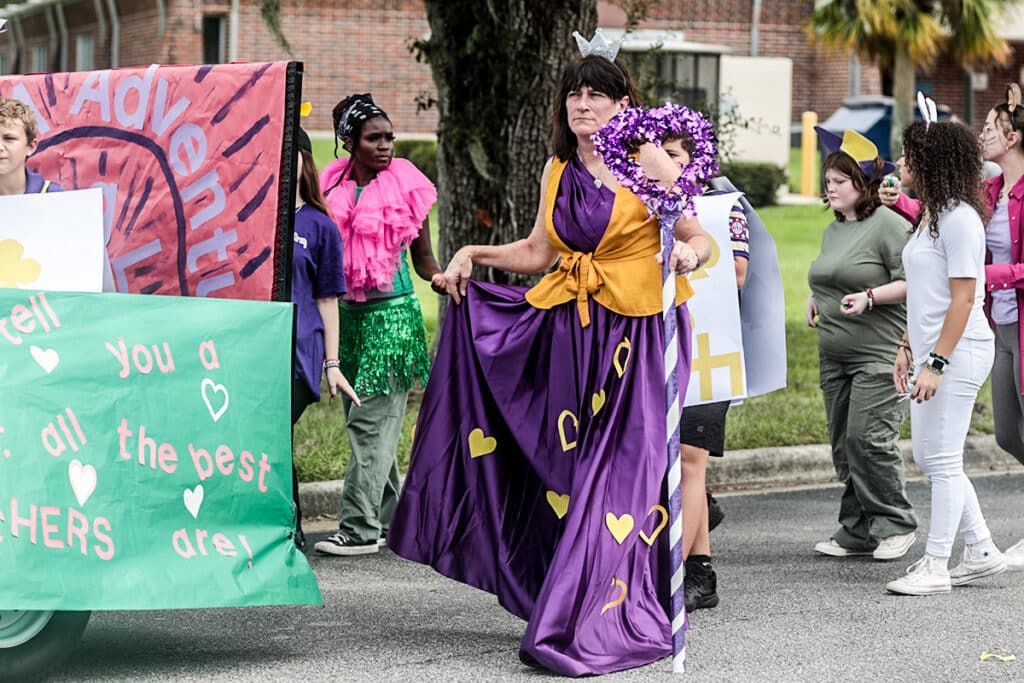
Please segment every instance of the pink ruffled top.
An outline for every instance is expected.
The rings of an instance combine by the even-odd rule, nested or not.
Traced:
[[[395,157],[361,192],[357,203],[355,180],[347,178],[335,186],[346,171],[350,159],[336,160],[327,165],[320,174],[320,184],[323,189],[333,188],[326,196],[327,205],[339,227],[344,245],[344,273],[348,289],[347,298],[357,302],[366,301],[366,292],[370,290],[391,291],[400,256],[418,234],[438,195],[433,183],[408,160]]]

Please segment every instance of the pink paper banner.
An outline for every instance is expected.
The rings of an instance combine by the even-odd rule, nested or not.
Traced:
[[[289,237],[293,218],[288,201],[294,196],[292,146],[301,66],[293,61],[205,66],[156,66],[89,72],[0,77],[0,94],[27,102],[40,121],[39,150],[29,159],[28,166],[68,189],[99,187],[104,191],[104,225],[112,278],[116,291],[125,292],[269,300],[286,298],[290,267]]]

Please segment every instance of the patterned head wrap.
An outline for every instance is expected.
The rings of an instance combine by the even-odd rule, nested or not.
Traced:
[[[352,142],[353,131],[366,120],[377,117],[382,117],[390,121],[388,115],[375,104],[370,93],[352,95],[349,99],[349,103],[340,116],[337,124],[336,135],[345,142]]]

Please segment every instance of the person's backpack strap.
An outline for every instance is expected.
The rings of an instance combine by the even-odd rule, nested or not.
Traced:
[[[52,182],[48,180],[44,180],[44,182],[40,191],[40,193],[47,193],[49,187],[51,183]]]

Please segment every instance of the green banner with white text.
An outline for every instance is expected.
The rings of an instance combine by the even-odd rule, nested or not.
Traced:
[[[294,548],[290,420],[292,308],[291,304],[117,294],[86,294],[0,289],[0,577],[0,609],[53,609],[76,610],[157,609],[279,604],[321,604],[319,589],[305,557]]]

